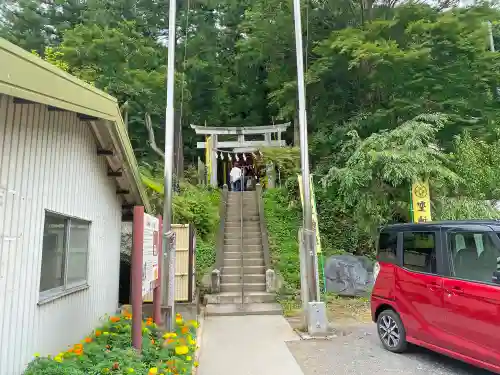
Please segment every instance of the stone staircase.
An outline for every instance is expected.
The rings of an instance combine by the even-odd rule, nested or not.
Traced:
[[[246,192],[228,192],[226,215],[224,228],[223,261],[220,268],[220,287],[218,293],[205,296],[206,310],[206,315],[273,315],[282,313],[281,306],[275,302],[276,298],[274,293],[268,292],[266,286],[266,271],[259,212],[258,192],[254,191]],[[243,200],[243,232],[241,228],[241,200]]]

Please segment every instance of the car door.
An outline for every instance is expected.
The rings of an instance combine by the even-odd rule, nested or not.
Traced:
[[[445,341],[440,325],[443,308],[443,280],[439,273],[439,268],[442,267],[438,250],[440,246],[440,231],[405,231],[403,233],[402,248],[400,252],[400,263],[403,267],[398,267],[396,274],[396,297],[399,310],[409,337],[424,341],[433,345],[442,346]]]
[[[444,299],[443,304],[447,318],[443,322],[443,329],[452,336],[450,343],[454,351],[473,358],[495,365],[500,367],[500,285],[494,283],[494,274],[497,269],[497,260],[500,255],[500,242],[493,231],[483,230],[465,230],[461,229],[452,231],[447,234],[447,247],[449,262],[448,276],[443,277]],[[460,243],[465,244],[465,248],[461,248]],[[460,239],[465,237],[465,241]]]

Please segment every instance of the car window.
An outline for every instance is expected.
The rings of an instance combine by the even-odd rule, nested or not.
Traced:
[[[403,266],[408,269],[415,271],[435,274],[437,273],[436,258],[435,233],[431,232],[404,232],[403,239]]]
[[[382,232],[379,237],[379,242],[377,258],[378,261],[383,262],[396,263],[397,259],[397,232]]]
[[[461,279],[481,282],[492,283],[494,279],[494,272],[500,270],[500,250],[493,241],[489,232],[453,232],[449,234],[448,247],[451,275]]]

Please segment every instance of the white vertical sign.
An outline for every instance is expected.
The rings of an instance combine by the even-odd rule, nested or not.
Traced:
[[[159,223],[159,219],[148,214],[144,214],[144,226],[143,249],[143,258],[142,281],[142,293],[143,297],[151,292],[155,286],[158,275],[158,255]]]

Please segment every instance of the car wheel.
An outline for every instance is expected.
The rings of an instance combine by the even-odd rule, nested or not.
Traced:
[[[396,353],[400,353],[405,351],[407,347],[406,334],[403,324],[398,314],[394,310],[388,309],[380,313],[377,320],[377,329],[379,337],[384,347],[389,351]]]

